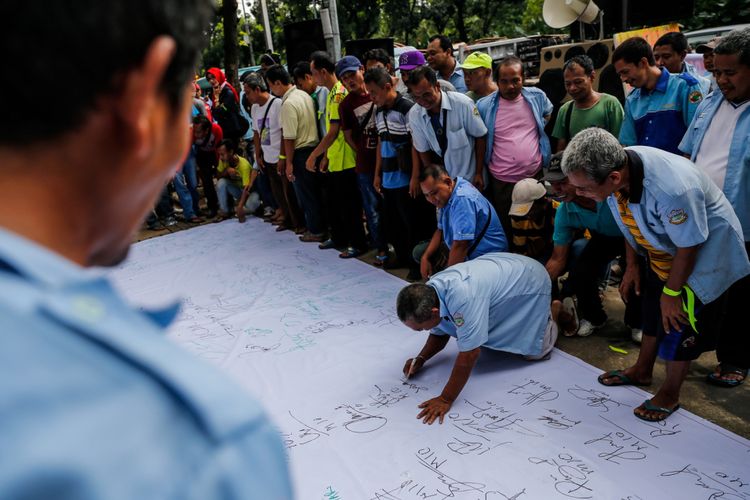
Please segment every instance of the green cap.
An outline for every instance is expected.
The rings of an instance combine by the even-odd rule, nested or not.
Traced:
[[[492,59],[487,53],[479,52],[474,52],[467,57],[461,65],[462,69],[466,69],[471,70],[471,69],[482,68],[492,69]]]

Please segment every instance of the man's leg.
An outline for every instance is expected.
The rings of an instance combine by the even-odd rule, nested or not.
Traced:
[[[282,181],[276,170],[277,166],[273,164],[265,163],[265,172],[269,182],[269,186],[273,197],[277,205],[278,209],[277,213],[285,220],[287,220],[289,216],[289,208],[284,191]]]
[[[649,385],[652,380],[653,367],[657,357],[660,340],[659,336],[663,330],[661,326],[661,318],[660,299],[664,283],[650,270],[642,272],[641,284],[642,318],[643,338],[638,357],[634,365],[622,371],[616,370],[600,375],[599,382],[606,386],[627,385]],[[649,266],[645,262],[643,266]]]
[[[387,252],[387,247],[381,225],[382,218],[381,211],[382,200],[374,188],[373,183],[374,174],[370,173],[358,173],[357,179],[363,206],[366,217],[371,246],[381,252]]]
[[[343,198],[341,205],[342,209],[342,220],[348,239],[348,246],[361,253],[367,250],[367,240],[362,219],[363,212],[361,195],[358,187],[357,174],[353,168],[342,172],[340,187]]]
[[[599,292],[599,284],[610,262],[623,252],[623,238],[609,237],[595,234],[588,242],[571,270],[568,280],[578,300],[578,309],[579,317],[588,321],[594,326],[600,326],[608,319],[604,310]]]
[[[491,202],[497,213],[503,228],[504,233],[509,244],[512,242],[512,226],[509,212],[512,202],[512,193],[515,183],[506,182],[496,179],[491,174],[489,176],[492,193]]]
[[[750,367],[750,337],[744,310],[750,303],[750,276],[746,276],[732,285],[728,292],[726,314],[721,332],[719,334],[716,352],[719,363],[715,371],[710,377],[710,382],[729,387],[739,385],[745,378]],[[750,243],[746,242],[745,247],[750,257]]]
[[[216,187],[216,193],[218,197],[219,211],[219,215],[226,217],[229,213],[228,199],[229,187],[231,184],[226,178],[222,178],[218,180]]]
[[[315,174],[309,171],[305,167],[305,163],[311,151],[310,147],[299,150],[295,150],[293,164],[293,170],[295,178],[293,185],[305,217],[306,225],[309,232],[316,237],[323,236],[325,228],[322,226],[319,200],[317,195]]]
[[[185,178],[186,184],[191,196],[192,202],[193,214],[197,216],[200,214],[200,206],[199,208],[200,195],[198,191],[198,185],[197,170],[196,155],[192,147],[188,158],[188,159],[183,166],[182,171]]]
[[[202,183],[204,195],[206,198],[209,216],[215,215],[218,209],[218,198],[213,180],[214,178],[213,172],[216,160],[214,153],[199,152],[196,157],[199,175]]]
[[[182,169],[177,172],[173,180],[173,184],[183,210],[183,217],[185,221],[190,221],[195,218],[195,214],[193,211],[193,200],[190,191],[187,186],[187,182],[183,172],[184,168]]]

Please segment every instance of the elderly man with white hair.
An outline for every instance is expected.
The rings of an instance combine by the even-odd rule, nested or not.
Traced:
[[[607,201],[626,240],[627,269],[619,289],[625,301],[631,288],[643,298],[643,342],[636,364],[627,369],[607,372],[598,378],[603,385],[650,385],[657,355],[666,361],[667,369],[666,379],[655,395],[634,410],[636,417],[649,421],[662,421],[679,408],[679,392],[691,361],[704,352],[714,349],[728,288],[736,281],[750,273],[750,263],[746,254],[740,223],[726,197],[707,175],[688,159],[654,148],[644,146],[622,147],[614,136],[602,129],[588,128],[576,135],[564,153],[562,168],[580,195],[599,201]],[[639,270],[636,252],[648,257],[648,270]]]

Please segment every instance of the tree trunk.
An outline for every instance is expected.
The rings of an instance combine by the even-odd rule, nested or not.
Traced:
[[[466,30],[465,21],[464,19],[466,10],[465,8],[466,4],[465,0],[455,0],[454,4],[456,8],[456,15],[455,19],[457,32],[458,32],[459,40],[467,43],[469,42]]]
[[[239,55],[238,24],[238,18],[237,13],[238,7],[237,0],[223,0],[222,7],[222,14],[224,26],[224,67],[226,79],[235,89],[239,89],[238,75]]]

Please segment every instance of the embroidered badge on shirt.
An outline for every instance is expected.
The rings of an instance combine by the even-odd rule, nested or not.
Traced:
[[[671,224],[676,225],[680,225],[688,220],[688,215],[684,209],[675,209],[668,213],[668,219]]]
[[[453,319],[455,324],[459,327],[463,326],[465,322],[462,313],[461,314],[460,312],[453,315]]]
[[[475,106],[472,111],[475,116],[479,116],[479,112],[477,107]]]
[[[697,90],[696,90],[692,92],[691,92],[688,97],[689,101],[693,104],[695,104],[699,102],[703,99],[703,96],[701,92]]]

